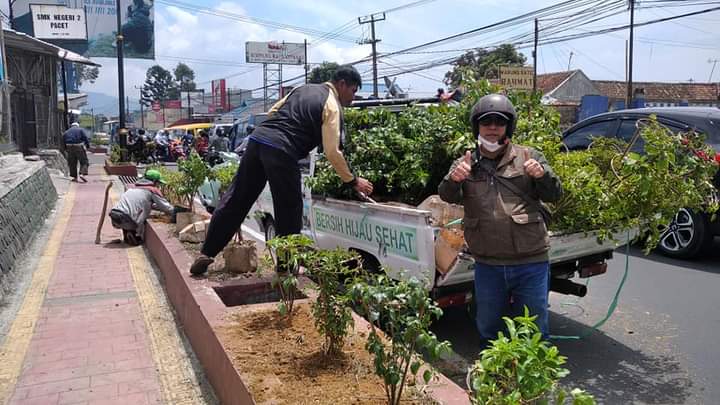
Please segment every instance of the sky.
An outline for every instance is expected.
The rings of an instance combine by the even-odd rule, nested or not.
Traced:
[[[245,1],[182,0],[187,4],[328,32],[344,26],[343,40],[320,41],[313,36],[201,13],[180,7],[175,0],[155,0],[155,60],[126,59],[125,64],[125,92],[136,99],[148,68],[156,63],[170,70],[181,60],[194,69],[198,87],[209,89],[211,80],[225,78],[230,88],[257,88],[263,86],[262,65],[245,63],[245,41],[274,41],[301,42],[306,39],[310,44],[308,60],[312,65],[325,61],[345,63],[369,56],[371,46],[356,43],[369,37],[369,25],[357,25],[357,17],[415,2],[411,0],[366,0],[362,1],[330,0],[297,1],[281,0]],[[720,11],[635,29],[634,81],[707,82],[713,67],[711,60],[720,59]],[[427,0],[415,6],[387,13],[384,21],[376,23],[376,34],[381,40],[377,52],[387,53],[480,27],[559,2],[542,0]],[[538,50],[538,74],[580,68],[592,80],[625,80],[625,43],[629,32],[625,31],[542,46]],[[428,59],[458,55],[461,49],[487,46],[519,34],[532,32],[533,22],[526,22],[501,31],[480,35],[441,46],[423,49],[421,53],[394,56],[380,61],[380,71],[394,71]],[[443,86],[442,79],[449,66],[445,66],[397,76],[397,83],[412,96],[430,95]],[[81,91],[117,95],[117,61],[109,58],[95,58],[102,66],[97,82],[82,85]],[[719,6],[715,3],[681,7],[644,8],[636,11],[634,19],[638,22]],[[568,33],[575,33],[624,24],[629,21],[629,12],[618,10],[622,14],[585,25]],[[542,39],[545,30],[562,20],[547,19],[539,21]],[[284,79],[303,73],[298,67],[286,66],[283,71]],[[359,71],[369,78],[370,64],[358,65]],[[720,62],[713,72],[713,81],[720,81]],[[532,65],[530,48],[521,49]],[[599,6],[604,1],[594,0]],[[645,0],[641,5],[653,3]]]

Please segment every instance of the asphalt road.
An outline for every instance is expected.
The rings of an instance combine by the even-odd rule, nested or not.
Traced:
[[[587,297],[580,298],[551,293],[551,334],[566,336],[589,335],[579,340],[556,339],[552,341],[568,359],[566,366],[572,373],[562,381],[566,386],[583,388],[591,392],[603,404],[716,404],[720,395],[720,351],[716,340],[720,332],[720,239],[716,239],[712,255],[693,261],[672,260],[657,254],[645,256],[640,248],[631,248],[629,256],[617,252],[609,264],[607,274],[589,279]],[[464,378],[462,370],[477,358],[477,336],[473,323],[463,310],[447,310],[445,315],[433,328],[440,337],[451,341],[458,356],[447,370],[459,384]],[[605,316],[624,273],[626,256],[629,260],[627,280],[620,294],[617,308],[609,320],[596,331],[590,328]]]

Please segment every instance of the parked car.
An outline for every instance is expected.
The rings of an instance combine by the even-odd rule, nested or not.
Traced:
[[[571,150],[582,150],[588,148],[594,138],[601,137],[617,138],[629,143],[635,132],[638,119],[646,119],[652,114],[656,115],[659,122],[675,132],[685,132],[692,130],[702,133],[706,136],[706,141],[716,152],[720,152],[720,109],[709,107],[666,107],[662,108],[646,108],[614,111],[597,115],[584,120],[567,129],[563,134],[563,143]],[[720,220],[711,221],[711,216],[703,212],[698,213],[688,209],[681,209],[661,238],[658,249],[661,253],[671,257],[684,258],[695,257],[711,247],[715,236],[720,235]],[[640,137],[630,150],[643,154],[645,144]],[[720,190],[720,172],[715,178],[715,186]]]

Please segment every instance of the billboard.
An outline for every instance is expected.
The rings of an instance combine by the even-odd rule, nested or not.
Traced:
[[[295,65],[301,65],[305,64],[305,44],[301,43],[255,42],[246,42],[245,46],[246,54],[246,62],[251,63],[286,64]]]
[[[52,5],[32,4],[30,6],[32,17],[34,36],[39,39],[52,40],[87,40],[86,14],[84,9],[72,9],[64,6]]]
[[[116,15],[117,9],[115,0],[15,0],[12,4],[15,28],[19,31],[36,36],[30,3],[34,9],[38,6],[64,6],[72,10],[85,10],[87,38],[78,39],[54,37],[46,39],[50,42],[84,55],[91,57],[117,57],[115,42],[117,27]],[[154,15],[153,0],[120,0],[121,29],[124,39],[124,58],[154,59]]]
[[[212,105],[217,109],[224,111],[228,109],[226,93],[226,84],[225,79],[220,79],[218,80],[213,80],[211,84],[212,88]]]
[[[500,82],[501,86],[507,89],[528,90],[532,90],[533,86],[533,67],[511,66],[500,66]]]
[[[205,94],[204,96],[204,91],[198,90],[193,91],[180,91],[180,98],[181,108],[187,108],[189,107],[196,108],[204,104]]]

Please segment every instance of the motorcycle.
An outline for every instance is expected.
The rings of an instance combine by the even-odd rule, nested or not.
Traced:
[[[179,159],[185,159],[186,157],[185,147],[182,141],[178,139],[174,139],[170,141],[168,146],[168,150],[171,161],[176,161]]]

